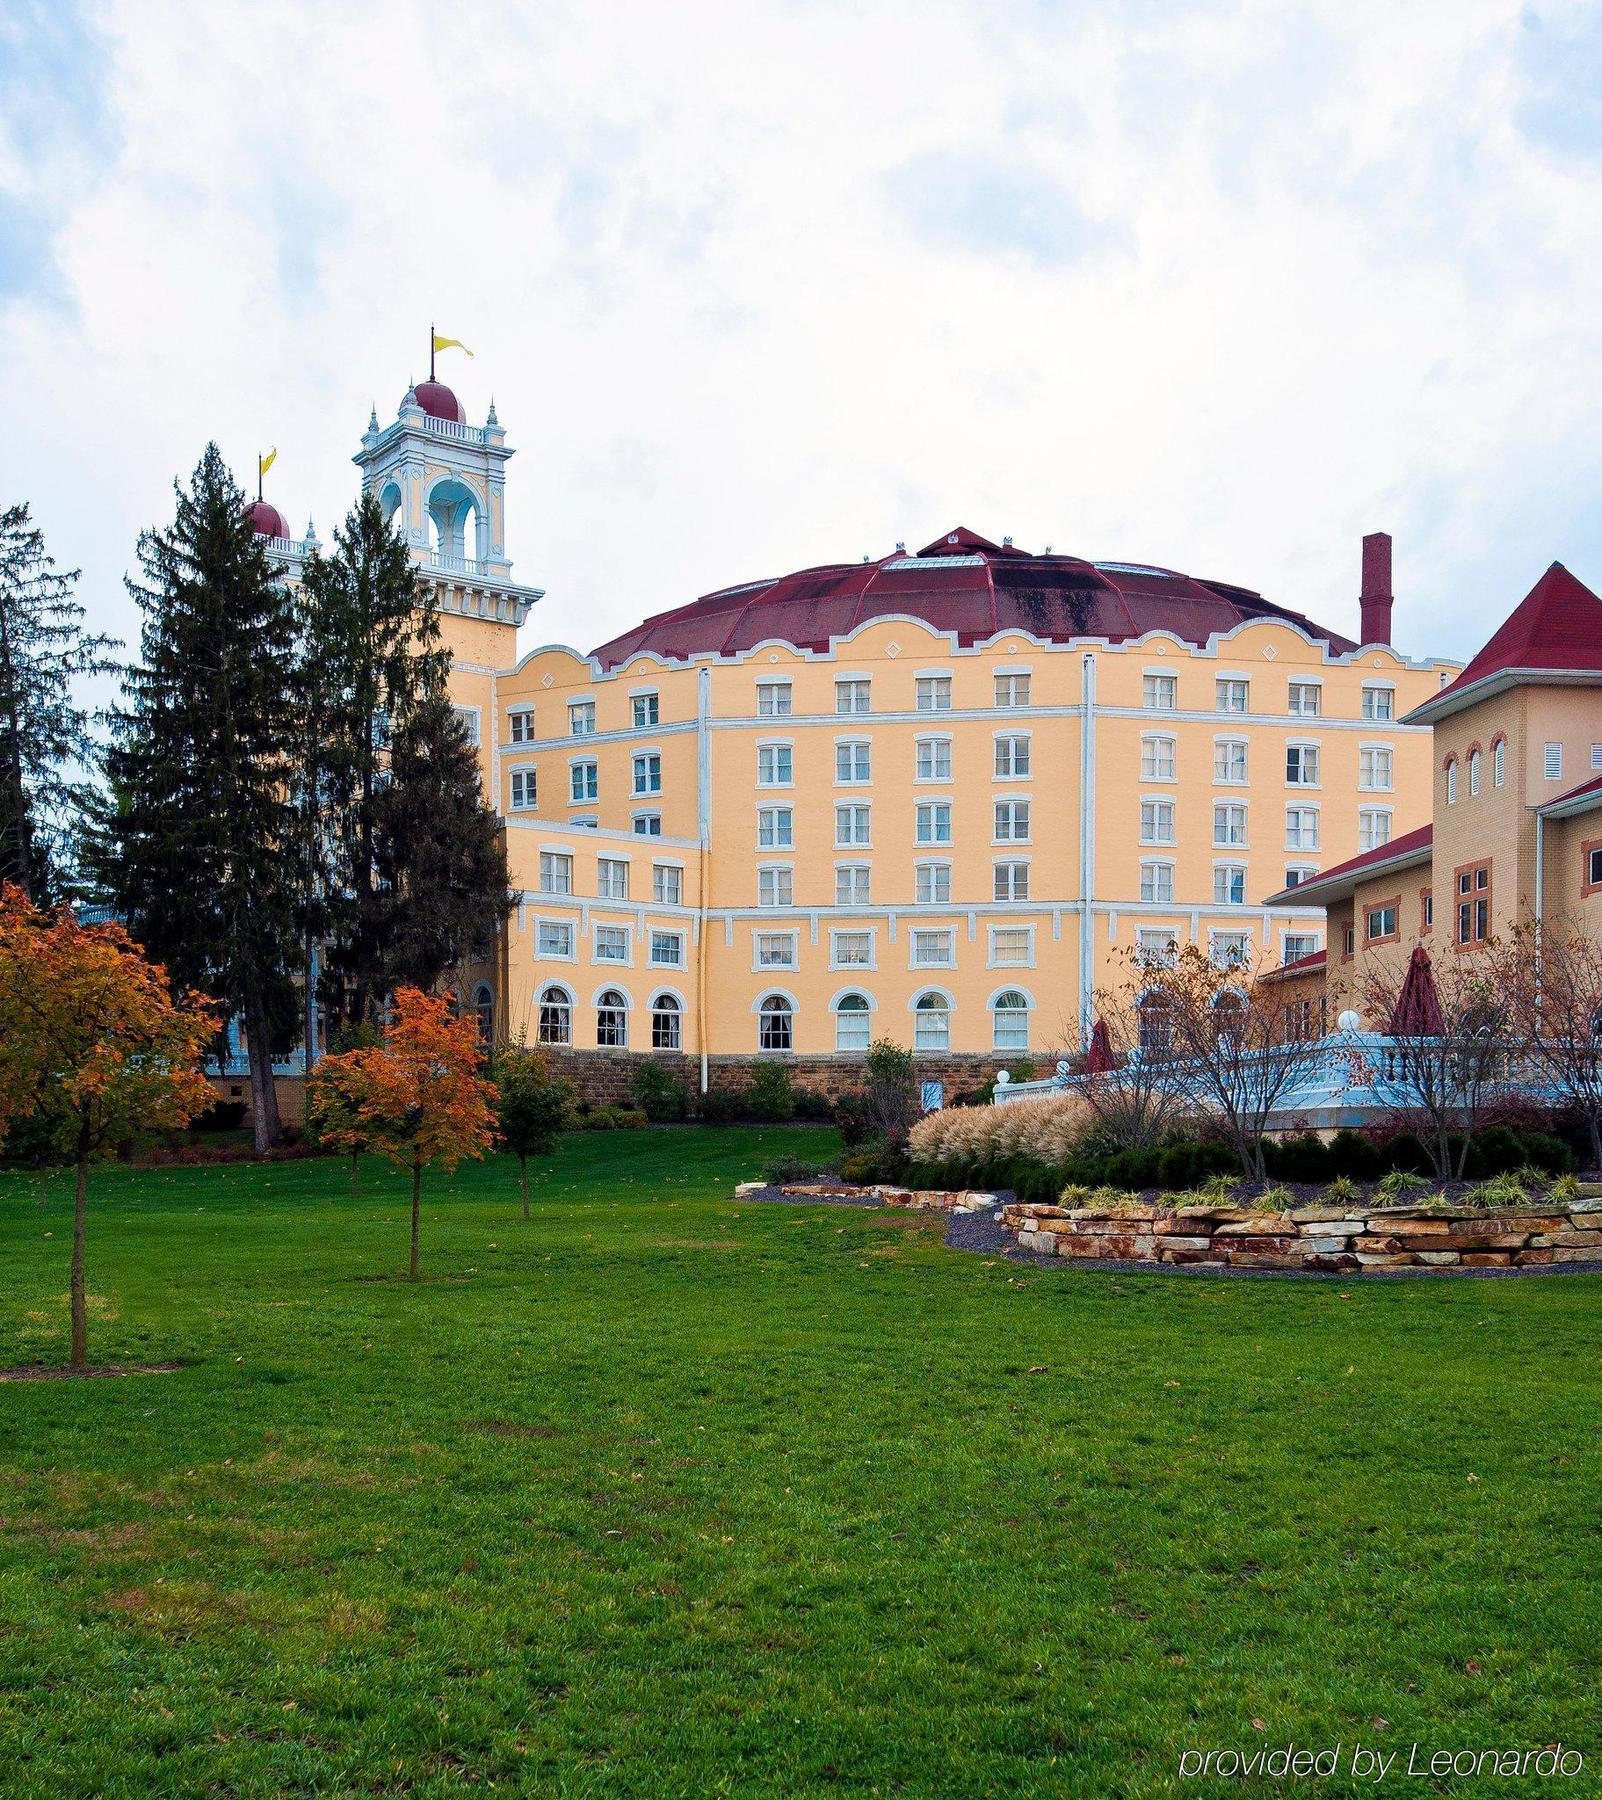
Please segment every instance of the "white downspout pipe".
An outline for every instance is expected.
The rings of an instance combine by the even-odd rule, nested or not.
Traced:
[[[1091,910],[1095,886],[1096,722],[1096,658],[1088,651],[1082,657],[1082,687],[1079,822],[1080,915],[1079,924],[1079,1013],[1081,1046],[1087,1045],[1093,1028],[1093,951]]]
[[[697,945],[697,1004],[699,1055],[699,1091],[704,1096],[709,1091],[708,1006],[707,962],[709,951],[708,918],[711,811],[712,792],[710,742],[711,670],[703,665],[697,672],[697,782],[699,854]]]

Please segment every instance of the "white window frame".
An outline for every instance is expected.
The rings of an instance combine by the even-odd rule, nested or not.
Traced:
[[[781,910],[794,906],[794,864],[786,863],[758,863],[757,906],[766,909]],[[783,898],[777,897],[781,889],[785,892]]]
[[[1173,906],[1175,863],[1172,859],[1142,858],[1139,864],[1138,890],[1142,904]]]
[[[1142,710],[1154,712],[1172,712],[1177,710],[1178,698],[1177,690],[1178,684],[1177,676],[1172,670],[1147,670],[1142,672]]]
[[[1321,741],[1291,738],[1285,742],[1285,786],[1296,790],[1317,789],[1322,786]],[[1298,774],[1293,777],[1291,770],[1291,759],[1294,754],[1297,759]],[[1313,779],[1306,778],[1310,755]]]
[[[872,739],[860,737],[835,738],[835,770],[834,785],[838,787],[870,785],[872,780]]]
[[[656,729],[660,724],[660,695],[656,688],[632,691],[630,695],[632,724],[634,730]],[[641,718],[642,707],[649,716]]]
[[[536,961],[554,961],[577,962],[577,930],[575,921],[570,918],[559,918],[536,915],[534,921],[534,956]],[[564,951],[547,949],[542,946],[540,934],[547,929],[564,933],[567,947]]]
[[[1036,968],[1036,925],[1030,924],[995,923],[987,925],[987,968]],[[1022,960],[1016,961],[998,959],[997,948],[997,934],[1021,933],[1024,940],[1024,952]]]
[[[1218,675],[1215,679],[1215,711],[1220,715],[1232,717],[1246,716],[1250,710],[1250,679],[1247,675]],[[1233,701],[1235,688],[1240,690],[1241,705],[1226,704],[1226,689],[1231,690],[1227,697]]]
[[[526,744],[536,741],[535,720],[535,709],[532,705],[524,706],[512,706],[507,709],[508,733],[507,741],[512,744]]]
[[[685,933],[679,929],[649,925],[647,929],[648,966],[681,969],[685,968]],[[671,960],[665,960],[657,955],[657,940],[671,940],[677,947],[677,956]]]
[[[593,963],[610,968],[633,966],[633,927],[608,920],[593,920],[591,927],[591,959]],[[601,948],[602,932],[621,934],[622,956],[602,955]]]
[[[995,801],[993,809],[993,845],[1032,843],[1032,801],[1028,798],[1009,798]]]
[[[835,867],[835,906],[862,907],[871,904],[872,864],[851,862],[836,862]],[[841,898],[842,885],[852,889],[851,897]],[[860,886],[863,890],[859,898],[854,891]]]
[[[1290,716],[1300,718],[1322,717],[1322,679],[1317,677],[1297,676],[1289,678],[1287,692],[1287,710]],[[1304,696],[1311,694],[1312,698],[1311,708],[1304,704]]]
[[[683,906],[683,888],[684,868],[682,864],[656,861],[652,863],[652,904],[675,906]],[[670,899],[664,892],[668,882],[663,878],[672,876],[673,893]]]
[[[569,805],[586,805],[599,800],[599,761],[593,756],[569,758]]]
[[[763,678],[756,682],[757,705],[756,712],[758,717],[793,717],[793,684],[789,678]]]
[[[1028,731],[1009,731],[993,733],[993,781],[1014,781],[1030,779],[1032,775],[1032,733]]]
[[[1249,785],[1250,750],[1248,737],[1235,735],[1220,735],[1214,737],[1213,782],[1214,786],[1243,787]],[[1240,774],[1228,773],[1229,765],[1235,761],[1234,753],[1239,751]],[[1224,764],[1224,773],[1219,767]]]
[[[861,926],[830,927],[829,937],[830,943],[829,970],[869,971],[877,970],[877,930],[871,927]],[[841,961],[840,942],[841,938],[866,939],[867,957],[865,961]]]
[[[574,893],[574,857],[572,851],[565,849],[550,849],[539,851],[539,863],[540,893],[549,895],[570,896]],[[546,877],[562,874],[566,885],[552,885]],[[565,869],[558,866],[565,865]]]
[[[1394,792],[1394,768],[1395,760],[1394,745],[1387,743],[1359,742],[1359,792]],[[1383,781],[1376,779],[1381,757],[1384,763],[1383,772],[1385,777]]]
[[[993,863],[993,897],[996,904],[1019,904],[1028,902],[1031,896],[1031,862],[1028,857],[1018,858],[998,858]]]
[[[1215,861],[1213,865],[1213,906],[1244,906],[1247,902],[1248,869],[1246,863],[1226,861]],[[1238,885],[1239,896],[1219,890]]]
[[[952,861],[948,858],[920,858],[914,862],[914,904],[920,905],[949,907],[951,903],[950,891],[951,887]],[[926,877],[930,878],[931,885],[937,889],[944,887],[944,893],[936,892],[926,897],[921,893]]]
[[[790,804],[776,805],[760,805],[757,810],[757,825],[756,848],[761,852],[794,849],[794,809]],[[771,835],[764,839],[765,831]]]
[[[914,780],[919,783],[930,782],[949,784],[952,779],[952,760],[953,740],[950,733],[929,734],[920,732],[914,742]],[[925,772],[925,751],[930,753],[928,760],[930,767]]]
[[[659,748],[652,746],[635,751],[631,758],[631,798],[653,798],[661,795],[663,790],[662,779],[662,754]]]
[[[1285,849],[1289,851],[1307,851],[1318,852],[1321,848],[1321,811],[1318,805],[1292,803],[1286,807]],[[1302,827],[1299,822],[1296,827],[1296,836],[1292,836],[1292,818],[1301,815],[1310,816],[1312,827],[1312,839],[1308,842],[1302,834]]]
[[[1032,706],[1032,671],[1025,669],[1012,670],[997,670],[994,674],[994,706],[999,709],[1022,709]]]
[[[512,812],[537,811],[537,767],[533,764],[521,764],[508,769],[508,810]],[[518,797],[520,784],[523,790],[523,799]],[[532,785],[533,792],[528,791]]]
[[[626,857],[604,856],[597,858],[597,897],[603,901],[626,902],[629,898],[629,861]],[[610,891],[606,883],[614,879],[618,871],[622,873],[621,892]]]
[[[953,707],[953,679],[951,671],[928,670],[915,672],[914,711],[921,713],[950,712]]]
[[[765,974],[774,971],[795,972],[799,965],[799,928],[768,930],[759,927],[752,931],[752,972]],[[763,961],[764,944],[783,948],[784,961]]]
[[[1212,846],[1217,849],[1240,850],[1249,846],[1249,808],[1247,802],[1238,800],[1214,801]]]
[[[869,715],[872,710],[871,687],[871,677],[864,675],[837,675],[834,680],[835,694],[835,715],[841,717],[857,717]],[[848,698],[854,703],[849,706],[841,703]],[[858,705],[854,702],[859,698],[865,700],[865,704]]]
[[[1173,795],[1141,795],[1139,802],[1139,843],[1143,846],[1170,848],[1177,842],[1177,806]],[[1166,823],[1166,836],[1161,833]]]
[[[954,843],[954,808],[950,797],[920,799],[915,803],[914,848],[948,848]],[[940,835],[937,828],[943,816],[944,836]],[[927,823],[929,834],[924,831]]]
[[[757,754],[756,786],[761,789],[785,789],[794,787],[794,741],[790,739],[759,739],[756,746]]]
[[[835,818],[834,849],[854,851],[872,848],[872,802],[850,801],[836,803],[834,808]]]
[[[1171,732],[1143,731],[1141,735],[1140,776],[1141,783],[1177,782],[1178,737]]]
[[[592,700],[571,700],[567,703],[569,738],[584,738],[596,735],[596,702]]]

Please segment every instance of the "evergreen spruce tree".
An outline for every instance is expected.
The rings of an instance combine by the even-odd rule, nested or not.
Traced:
[[[75,776],[94,760],[90,715],[74,701],[73,683],[82,678],[117,673],[115,639],[82,631],[84,609],[72,598],[79,571],[58,571],[24,502],[0,512],[0,882],[12,881],[38,905],[60,898],[62,846],[71,829]]]
[[[270,1058],[293,1020],[296,899],[292,787],[297,708],[294,604],[244,514],[245,500],[215,445],[209,444],[186,489],[178,484],[174,524],[142,533],[138,553],[144,580],[126,582],[143,613],[140,659],[125,678],[125,707],[113,716],[114,742],[106,760],[110,797],[100,816],[92,855],[103,885],[134,936],[180,988],[195,987],[242,1017],[246,1033],[256,1146],[267,1149],[280,1135]]]

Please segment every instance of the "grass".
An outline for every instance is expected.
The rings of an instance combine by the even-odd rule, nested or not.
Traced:
[[[1598,1278],[1340,1283],[1029,1270],[942,1247],[940,1218],[731,1202],[732,1185],[782,1154],[833,1148],[819,1133],[780,1129],[625,1133],[570,1139],[541,1172],[531,1224],[520,1223],[512,1162],[471,1167],[425,1190],[422,1284],[406,1284],[406,1181],[369,1163],[354,1199],[338,1163],[103,1173],[90,1189],[91,1360],[185,1365],[172,1375],[0,1386],[0,1793],[52,1795],[453,1795],[475,1786],[556,1796],[1138,1795],[1270,1792],[1272,1784],[1178,1779],[1180,1750],[1231,1745],[1534,1746],[1598,1747]],[[0,1174],[0,1362],[64,1355],[68,1192]],[[1418,1791],[1506,1793],[1488,1776]],[[1374,1790],[1338,1776],[1320,1794]]]

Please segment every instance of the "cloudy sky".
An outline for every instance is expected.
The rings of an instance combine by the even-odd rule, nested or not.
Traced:
[[[268,491],[296,526],[328,527],[353,497],[352,453],[374,402],[386,420],[424,363],[430,319],[478,353],[441,360],[475,422],[493,395],[510,438],[509,545],[517,576],[548,591],[524,638],[591,645],[646,614],[738,580],[927,541],[955,524],[1092,557],[1150,561],[1255,587],[1340,629],[1355,625],[1359,535],[1386,528],[1397,538],[1397,641],[1418,651],[1468,652],[1554,558],[1602,587],[1602,4],[1492,0],[1133,0],[582,4],[9,2],[0,18],[0,377],[10,413],[0,440],[0,499],[27,498],[98,622],[127,634],[134,618],[120,585],[140,525],[171,514],[170,483],[214,436],[245,480],[259,448],[280,448]]]

